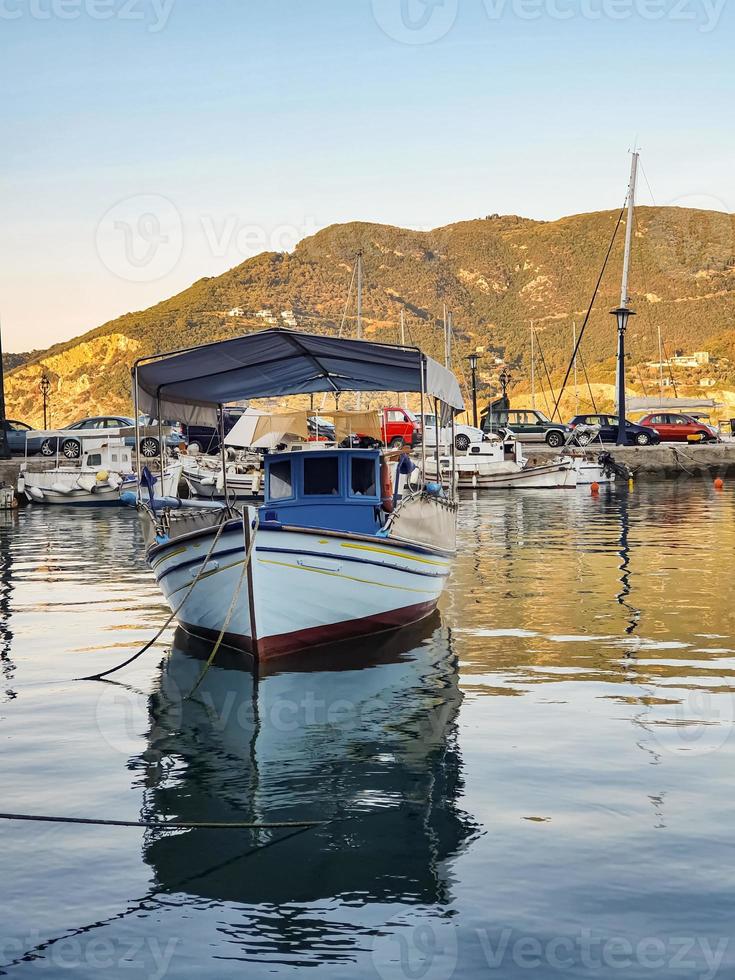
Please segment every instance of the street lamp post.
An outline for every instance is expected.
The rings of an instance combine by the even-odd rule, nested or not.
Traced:
[[[43,408],[44,430],[48,430],[47,415],[47,404],[51,383],[45,371],[40,380],[39,385],[43,399]]]
[[[2,360],[2,342],[0,333],[0,459],[7,460],[11,459],[11,454],[8,443],[6,425],[6,417],[4,393],[4,368]]]
[[[473,408],[473,424],[476,429],[478,424],[477,401],[477,369],[479,357],[477,353],[473,353],[468,356],[467,360],[469,361],[471,373],[472,406]]]
[[[627,307],[622,305],[610,313],[617,318],[618,340],[617,365],[617,401],[618,423],[617,446],[623,446],[627,445],[626,422],[625,357],[625,336],[630,316],[637,315]]]
[[[512,380],[510,373],[504,368],[498,379],[501,386],[503,398],[507,400],[507,391],[510,384]]]

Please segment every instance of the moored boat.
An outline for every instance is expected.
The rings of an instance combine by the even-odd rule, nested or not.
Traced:
[[[333,448],[302,453],[271,454],[265,458],[264,506],[237,511],[228,501],[224,466],[225,502],[220,511],[175,510],[139,499],[148,536],[147,559],[178,622],[197,636],[217,638],[260,659],[292,653],[309,647],[392,629],[418,621],[434,610],[450,571],[455,545],[457,505],[450,486],[446,492],[440,483],[405,485],[400,495],[392,489],[389,462],[378,449]],[[136,398],[155,415],[200,418],[228,401],[320,391],[418,391],[446,404],[450,414],[464,407],[455,376],[416,349],[302,334],[283,330],[270,330],[153,360],[145,359],[136,365]],[[407,456],[399,474],[411,466]]]

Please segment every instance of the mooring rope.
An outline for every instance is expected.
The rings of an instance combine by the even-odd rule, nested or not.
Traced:
[[[257,830],[272,829],[308,828],[323,826],[333,821],[244,822],[138,821],[133,821],[25,814],[0,813],[0,820],[99,826],[110,826],[159,830],[178,829],[253,829]]]
[[[222,643],[231,619],[234,613],[236,605],[250,566],[258,528],[258,512],[256,508],[256,514],[252,529],[253,532],[248,545],[245,550],[245,557],[242,570],[236,587],[233,594],[228,611],[212,651],[200,675],[190,692],[184,700],[190,700],[199,688],[211,666]],[[243,511],[243,544],[246,539],[246,520],[249,521],[249,512],[246,506]],[[255,624],[251,623],[251,639]]]
[[[200,580],[206,568],[225,527],[226,521],[223,513],[223,518],[206,556],[195,577],[180,603],[175,607],[163,625],[153,637],[138,651],[132,656],[118,665],[105,671],[77,679],[83,681],[101,680],[122,669],[135,661],[152,647],[170,625],[181,609],[195,587]]]

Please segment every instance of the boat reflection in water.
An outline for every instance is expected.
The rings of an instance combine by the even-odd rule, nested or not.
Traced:
[[[331,821],[309,830],[196,830],[168,835],[150,834],[143,851],[154,872],[157,893],[176,892],[249,906],[268,905],[268,929],[258,937],[258,950],[290,948],[301,927],[294,905],[330,898],[339,903],[382,901],[445,903],[449,898],[449,876],[442,866],[479,828],[458,806],[463,784],[455,723],[461,700],[451,638],[435,616],[420,625],[371,641],[372,653],[356,647],[309,659],[310,669],[291,670],[279,660],[278,672],[259,678],[225,664],[211,668],[191,701],[186,698],[200,676],[209,649],[178,630],[172,654],[162,667],[159,689],[151,699],[149,751],[134,764],[145,771],[143,819],[238,822]],[[279,921],[272,907],[289,904],[289,913]]]

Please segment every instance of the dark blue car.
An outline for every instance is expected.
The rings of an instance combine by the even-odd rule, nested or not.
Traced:
[[[617,443],[619,424],[618,416],[605,414],[576,415],[568,424],[572,429],[579,425],[600,426],[599,439],[604,443]],[[653,428],[639,425],[626,420],[626,440],[628,445],[648,446],[660,444],[661,438],[658,432]]]
[[[35,455],[41,452],[42,439],[33,435],[35,431],[29,424],[15,420],[6,419],[3,424],[5,431],[10,452],[14,455]]]

